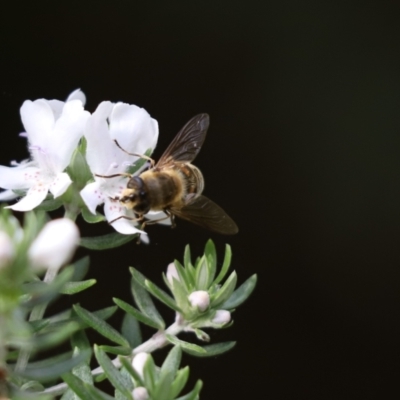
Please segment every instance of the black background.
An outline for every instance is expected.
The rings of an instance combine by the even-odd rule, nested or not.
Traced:
[[[110,305],[112,295],[130,301],[128,265],[133,265],[159,284],[161,273],[174,258],[181,259],[185,243],[191,243],[194,256],[200,254],[208,237],[214,238],[221,255],[226,241],[233,246],[233,267],[238,273],[240,283],[256,272],[260,278],[254,295],[234,314],[235,325],[226,331],[210,331],[212,342],[238,340],[237,348],[215,359],[183,359],[191,368],[191,384],[200,377],[205,382],[201,398],[336,399],[378,399],[399,396],[400,273],[399,258],[400,216],[400,116],[399,4],[395,1],[216,1],[142,2],[132,1],[11,3],[1,12],[1,164],[8,165],[10,159],[21,160],[27,156],[24,139],[17,137],[22,128],[18,111],[24,99],[63,99],[78,86],[88,95],[87,109],[92,112],[102,100],[122,101],[142,106],[159,122],[160,132],[156,160],[183,124],[196,113],[207,112],[211,115],[210,133],[196,162],[206,178],[205,194],[224,207],[240,226],[240,233],[233,237],[219,237],[181,220],[175,230],[159,226],[149,227],[150,246],[130,244],[116,250],[93,254],[90,275],[99,281],[86,297],[79,297],[82,306],[92,310]],[[106,233],[111,229],[105,224],[88,227],[81,223],[82,235]]]

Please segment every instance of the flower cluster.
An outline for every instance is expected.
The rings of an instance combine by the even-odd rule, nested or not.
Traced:
[[[158,139],[158,124],[143,108],[123,103],[101,102],[92,115],[84,109],[86,99],[82,91],[76,90],[64,101],[40,99],[33,101],[28,100],[23,103],[20,112],[25,131],[20,135],[27,138],[30,159],[8,167],[0,165],[0,188],[5,189],[0,194],[0,201],[7,201],[17,198],[21,198],[8,208],[18,211],[27,211],[46,206],[53,209],[62,205],[68,210],[74,210],[75,214],[79,213],[96,215],[96,208],[104,203],[105,218],[110,222],[119,217],[112,225],[121,234],[132,234],[140,232],[134,224],[134,212],[123,207],[114,199],[119,197],[126,186],[126,176],[117,176],[113,178],[101,178],[96,175],[102,176],[139,172],[145,165],[145,160],[128,154],[150,155],[155,147]],[[115,145],[116,140],[125,151]]]

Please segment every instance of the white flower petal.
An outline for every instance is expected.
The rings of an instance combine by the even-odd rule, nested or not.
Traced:
[[[37,269],[46,268],[58,269],[68,261],[72,256],[79,242],[79,231],[75,224],[69,219],[64,218],[50,221],[45,226],[32,244],[28,252],[28,255],[32,263],[33,267]]]
[[[134,213],[124,207],[116,201],[112,201],[107,199],[104,205],[104,213],[106,218],[109,222],[121,216],[125,216],[129,218],[135,218]],[[133,234],[137,233],[146,234],[145,232],[140,230],[135,227],[135,222],[125,218],[121,218],[111,224],[114,229],[120,233],[125,234]]]
[[[65,193],[72,181],[68,174],[66,173],[61,173],[57,175],[57,176],[51,183],[49,189],[55,198],[59,197],[60,196]]]
[[[149,357],[149,354],[145,352],[140,352],[134,357],[132,362],[132,366],[137,373],[143,378],[143,372],[144,366]]]
[[[5,190],[1,192],[0,193],[0,201],[7,201],[12,200],[18,197],[20,197],[16,194],[10,189],[11,190]]]
[[[80,194],[83,200],[88,208],[92,214],[96,214],[96,209],[98,205],[103,203],[105,200],[105,198],[103,194],[100,190],[100,183],[97,181],[88,184],[81,190]]]
[[[209,307],[210,301],[210,297],[207,291],[201,290],[197,291],[195,291],[191,293],[188,297],[189,301],[193,307],[197,307],[199,311],[203,312]]]
[[[145,216],[146,219],[154,221],[155,220],[161,220],[157,222],[157,223],[165,225],[171,225],[171,218],[167,217],[167,213],[166,215],[163,211],[149,211]]]
[[[133,389],[132,394],[134,400],[145,400],[149,399],[149,395],[147,389],[144,387],[140,386]]]
[[[154,149],[156,145],[158,137],[158,122],[154,119],[152,119],[146,110],[137,106],[123,103],[117,103],[114,108],[110,116],[110,134],[112,139],[116,139],[123,149],[129,152],[140,154],[144,154],[149,148]]]
[[[212,323],[219,324],[225,324],[231,321],[231,314],[229,311],[225,310],[217,310],[215,315],[213,319],[212,318]]]
[[[67,101],[68,102],[74,100],[80,100],[84,106],[86,103],[86,98],[85,94],[80,90],[82,89],[77,89],[74,91],[68,96]]]
[[[168,282],[172,285],[174,279],[178,281],[180,281],[180,278],[177,271],[176,267],[174,263],[170,263],[167,268],[167,272],[166,274]]]
[[[25,197],[23,197],[20,201],[15,204],[11,206],[5,207],[11,209],[15,211],[29,211],[33,209],[40,204],[45,198],[48,192],[48,185],[35,185],[30,188],[27,193]]]
[[[33,163],[27,163],[25,164],[21,164],[15,167],[10,167],[0,166],[0,187],[7,189],[26,189],[30,187],[35,180],[35,178],[39,172],[39,168],[33,165]]]
[[[56,120],[61,116],[63,108],[65,103],[63,101],[57,100],[46,100],[52,109],[55,120]]]
[[[51,133],[54,127],[55,121],[53,112],[50,106],[46,100],[42,99],[33,102],[29,100],[24,102],[20,110],[21,118],[28,136],[29,144],[32,146],[37,146],[39,147],[47,143],[47,142],[51,137]],[[31,156],[35,157],[35,151]]]

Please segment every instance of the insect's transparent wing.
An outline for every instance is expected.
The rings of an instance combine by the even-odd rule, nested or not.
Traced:
[[[179,209],[175,208],[171,208],[170,211],[177,216],[194,223],[202,227],[221,234],[235,234],[238,232],[238,228],[236,224],[226,213],[222,208],[205,196],[200,195],[200,196],[191,198],[185,206]]]
[[[191,119],[180,131],[175,137],[157,163],[156,167],[162,167],[170,164],[175,161],[184,162],[192,162],[199,152],[203,144],[209,125],[209,118],[208,114],[199,114]]]

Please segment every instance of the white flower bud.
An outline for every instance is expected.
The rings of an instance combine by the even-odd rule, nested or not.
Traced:
[[[78,244],[79,238],[79,232],[74,222],[68,219],[64,218],[51,221],[46,224],[32,244],[28,252],[30,260],[34,268],[38,270],[50,268],[56,270],[70,260]]]
[[[13,243],[11,239],[5,232],[1,231],[0,232],[0,268],[7,266],[10,262],[14,256],[14,252],[15,254]]]
[[[219,324],[225,324],[231,321],[231,314],[229,311],[223,310],[217,310],[215,315],[213,319],[212,318],[212,323]]]
[[[197,307],[199,311],[203,312],[208,308],[210,303],[210,299],[209,295],[207,291],[200,290],[191,293],[188,298],[190,302],[193,307]]]
[[[173,283],[173,279],[180,281],[179,275],[178,275],[176,267],[174,263],[170,263],[167,268],[167,274],[166,274],[168,281],[172,286]]]
[[[144,352],[139,352],[134,358],[132,362],[132,365],[133,367],[139,375],[143,378],[143,369],[146,362],[149,356],[149,354]]]
[[[144,387],[136,387],[132,392],[132,393],[134,400],[146,400],[150,397],[149,396],[147,389]]]

